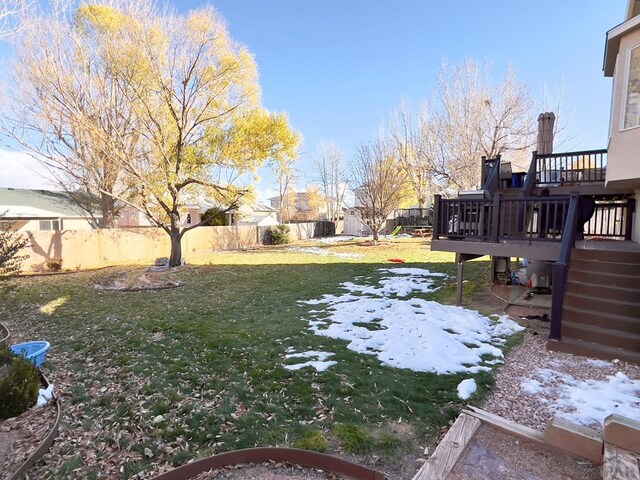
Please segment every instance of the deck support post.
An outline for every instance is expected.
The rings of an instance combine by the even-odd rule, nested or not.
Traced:
[[[464,264],[467,260],[471,260],[483,256],[483,255],[474,254],[456,253],[457,274],[456,297],[456,303],[459,307],[462,303],[463,285],[464,277]]]
[[[438,239],[441,234],[446,233],[446,227],[444,232],[440,232],[440,203],[441,195],[434,195],[433,215],[432,224],[433,222],[432,229],[432,239]]]
[[[457,273],[456,299],[456,303],[459,307],[462,303],[463,282],[464,272],[464,254],[456,253]]]
[[[493,241],[497,243],[499,240],[500,230],[499,225],[501,213],[500,210],[501,192],[495,192],[493,199],[493,203],[491,223],[491,230],[490,234]]]

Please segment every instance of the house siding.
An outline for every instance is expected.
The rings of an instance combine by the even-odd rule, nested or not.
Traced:
[[[613,84],[612,104],[610,124],[610,139],[608,151],[608,162],[606,178],[606,187],[640,188],[640,127],[622,130],[622,118],[625,101],[625,97],[628,68],[628,50],[640,44],[640,29],[636,29],[622,37],[616,61],[616,67]]]
[[[16,220],[11,222],[13,223],[12,229],[21,232],[34,232],[41,231],[40,224],[40,220],[55,220],[58,218],[50,218],[42,219]],[[71,218],[59,217],[62,221],[62,230],[91,230],[92,227],[88,220],[83,218]]]

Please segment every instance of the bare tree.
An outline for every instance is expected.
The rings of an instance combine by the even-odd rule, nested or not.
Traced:
[[[0,3],[0,39],[6,38],[18,32],[26,23],[29,18],[29,12],[35,5],[35,0],[2,0]]]
[[[274,165],[274,172],[276,176],[278,185],[278,220],[282,223],[290,223],[296,209],[296,197],[295,186],[297,174],[294,168],[295,158],[291,157]]]
[[[445,181],[447,186],[465,190],[477,187],[480,179],[479,158],[483,156],[494,159],[498,154],[507,159],[517,160],[519,156],[533,146],[536,121],[532,99],[527,84],[518,81],[514,70],[509,67],[498,84],[491,81],[490,65],[486,63],[481,66],[471,59],[458,65],[449,66],[444,62],[437,79],[435,98],[430,103],[429,108],[433,134],[438,140],[434,152],[436,174]]]
[[[313,156],[313,164],[317,172],[315,180],[319,183],[320,192],[323,196],[326,205],[327,213],[327,219],[334,222],[339,220],[342,210],[348,182],[346,167],[344,160],[344,155],[341,149],[333,143],[321,143],[316,146],[315,154]]]
[[[554,151],[570,151],[577,148],[581,143],[581,139],[577,132],[577,124],[575,110],[571,98],[571,90],[565,79],[560,78],[551,86],[544,84],[542,90],[535,103],[535,112],[553,112],[556,119],[554,123],[553,136],[553,145]]]
[[[428,117],[428,112],[426,108],[416,114],[413,110],[409,102],[405,97],[400,103],[396,110],[392,113],[389,123],[388,134],[397,153],[401,165],[404,170],[416,196],[420,208],[426,208],[429,198],[434,194],[433,187],[436,175],[435,160],[435,147],[434,143],[436,139]]]
[[[132,41],[137,37],[139,25],[130,20],[134,14],[139,16],[144,2],[121,1],[121,8],[127,12],[118,28],[108,31],[92,27],[93,7],[83,6],[76,12],[66,9],[64,3],[56,3],[54,10],[35,13],[14,41],[16,56],[12,91],[9,95],[9,112],[3,130],[29,150],[32,155],[46,166],[51,176],[62,189],[73,192],[78,204],[93,220],[92,224],[107,228],[115,226],[118,210],[117,198],[125,198],[128,186],[122,177],[123,164],[120,159],[135,156],[139,145],[138,124],[134,113],[135,107],[120,94],[121,85],[133,81],[134,71],[122,62],[116,66],[113,60],[114,50],[110,45]],[[139,56],[132,56],[130,61],[140,61]],[[96,211],[100,213],[100,222],[94,217]]]
[[[410,190],[405,170],[400,166],[400,161],[394,148],[387,142],[381,139],[373,143],[360,145],[351,167],[351,185],[356,197],[356,206],[359,210],[363,219],[372,230],[374,243],[378,240],[380,231],[384,226],[389,215],[402,204],[407,197]]]

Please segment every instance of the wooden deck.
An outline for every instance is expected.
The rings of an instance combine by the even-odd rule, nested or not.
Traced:
[[[560,242],[533,241],[523,240],[506,240],[501,242],[467,241],[454,240],[434,239],[431,244],[431,251],[444,251],[482,256],[487,255],[502,257],[526,258],[530,260],[549,261],[553,262],[558,260],[560,254],[561,246]]]
[[[586,250],[603,251],[632,252],[640,252],[640,243],[631,241],[605,240],[586,239],[588,240],[577,241],[575,245],[576,249]]]

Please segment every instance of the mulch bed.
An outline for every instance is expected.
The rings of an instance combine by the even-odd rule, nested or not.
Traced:
[[[238,465],[218,469],[214,469],[202,473],[193,478],[193,480],[242,480],[251,479],[274,480],[309,480],[338,479],[343,478],[330,473],[319,470],[283,463],[266,463],[262,464]]]
[[[167,280],[166,277],[172,272],[166,271],[142,271],[138,269],[131,272],[124,272],[112,279],[106,284],[94,284],[93,288],[99,291],[120,291],[129,292],[152,291],[170,289],[180,287],[185,284],[178,281]]]

